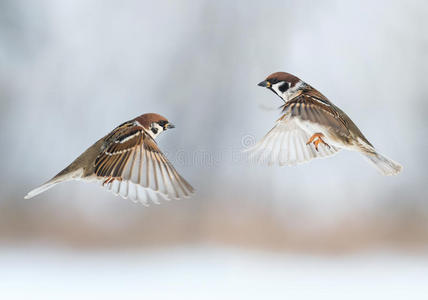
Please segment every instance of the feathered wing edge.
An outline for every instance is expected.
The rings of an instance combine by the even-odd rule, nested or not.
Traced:
[[[177,172],[173,166],[161,152],[153,139],[144,133],[139,133],[135,132],[131,138],[125,135],[122,140],[110,144],[97,158],[95,165],[95,175],[87,177],[82,177],[83,173],[83,169],[79,169],[74,171],[69,171],[69,166],[53,178],[44,184],[29,192],[24,198],[29,199],[51,188],[57,184],[63,182],[76,179],[91,182],[95,180],[99,182],[110,191],[124,198],[129,198],[134,201],[148,206],[149,200],[159,204],[159,199],[178,199],[183,197],[187,197],[194,193],[193,187]],[[129,141],[125,144],[120,141]]]
[[[135,202],[139,202],[145,205],[149,205],[149,200],[158,204],[160,199],[170,200],[188,197],[194,193],[194,189],[175,169],[165,156],[161,153],[156,144],[149,136],[137,136],[137,142],[135,146],[125,151],[111,152],[110,156],[99,160],[100,169],[96,169],[97,174],[104,174],[101,176],[97,176],[97,180],[110,191],[126,199],[128,198]],[[105,163],[106,158],[109,162]]]
[[[313,144],[306,144],[310,137],[293,119],[286,118],[278,120],[275,126],[254,146],[246,150],[249,154],[249,159],[261,163],[266,163],[269,165],[279,164],[281,166],[288,165],[294,165],[307,162],[316,158],[324,158],[333,155],[341,149],[339,149],[333,146],[328,147],[328,146],[321,144],[318,147],[318,152],[315,148]]]

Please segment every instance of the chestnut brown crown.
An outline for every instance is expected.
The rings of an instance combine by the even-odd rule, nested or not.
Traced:
[[[289,73],[283,72],[276,72],[271,74],[266,78],[267,79],[257,84],[260,86],[269,88],[273,85],[279,82],[286,82],[290,84],[289,88],[290,87],[294,87],[300,80],[299,78]]]
[[[153,123],[157,123],[161,125],[163,127],[169,123],[168,128],[173,128],[174,126],[164,117],[158,114],[154,113],[146,113],[148,114],[139,115],[141,116],[135,118],[134,120],[138,121],[140,124],[146,128],[149,128]]]

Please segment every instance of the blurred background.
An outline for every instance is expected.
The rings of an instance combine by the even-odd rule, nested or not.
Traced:
[[[5,299],[128,299],[145,297],[149,299],[337,299],[425,299],[428,292],[428,205],[426,158],[428,43],[428,3],[424,1],[191,1],[1,0],[0,5],[0,152],[2,171],[0,177],[0,298]],[[398,177],[383,177],[357,153],[341,152],[333,158],[294,167],[268,167],[249,164],[241,151],[262,137],[279,117],[280,98],[256,85],[274,71],[285,71],[295,74],[318,89],[350,116],[379,151],[401,163],[405,168]],[[117,197],[96,185],[73,182],[60,185],[30,200],[22,199],[27,192],[55,175],[89,146],[120,123],[147,112],[157,112],[167,117],[177,128],[160,136],[158,144],[179,171],[198,190],[193,198],[145,207]]]

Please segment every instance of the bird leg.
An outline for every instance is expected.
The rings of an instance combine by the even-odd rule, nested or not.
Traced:
[[[311,144],[312,142],[314,145],[317,152],[318,150],[318,145],[321,143],[325,145],[329,148],[330,148],[330,144],[329,146],[322,138],[325,136],[321,133],[316,133],[314,134],[313,134],[311,138],[310,138],[306,144],[307,145]]]

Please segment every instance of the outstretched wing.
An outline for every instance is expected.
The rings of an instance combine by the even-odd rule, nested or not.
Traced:
[[[355,138],[360,138],[371,146],[370,142],[365,137],[349,117],[341,110],[333,104],[323,95],[315,89],[311,89],[285,103],[282,107],[285,114],[288,114],[292,117],[296,117],[303,121],[315,123],[322,126],[328,130],[333,134],[339,136],[344,139],[349,141]],[[357,136],[352,136],[351,132],[353,132]]]
[[[107,189],[124,198],[130,198],[135,201],[139,201],[147,205],[149,200],[157,203],[159,198],[176,199],[188,196],[194,192],[193,188],[175,169],[159,149],[154,139],[145,132],[144,128],[135,124],[124,123],[115,129],[107,140],[104,150],[95,160],[95,173],[97,177]]]
[[[295,165],[301,163],[307,162],[315,158],[321,158],[330,156],[336,153],[339,149],[332,146],[328,147],[322,144],[318,146],[318,152],[315,148],[313,144],[306,144],[310,137],[308,133],[300,127],[296,119],[286,115],[277,121],[274,127],[255,145],[251,148],[247,150],[250,154],[250,159],[260,163],[268,163],[269,165],[278,164],[281,166],[288,165]]]

